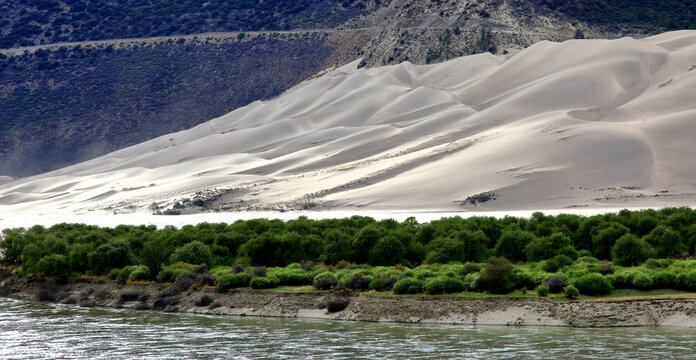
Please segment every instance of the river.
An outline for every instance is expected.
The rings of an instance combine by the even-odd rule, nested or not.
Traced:
[[[696,348],[696,328],[637,328],[583,329],[539,327],[413,325],[377,323],[339,322],[321,320],[209,316],[92,308],[0,298],[0,359],[299,359],[440,359],[449,358],[482,359],[693,359]]]

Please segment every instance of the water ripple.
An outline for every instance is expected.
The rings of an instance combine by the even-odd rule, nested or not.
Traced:
[[[618,359],[692,359],[696,344],[696,329],[670,328],[571,329],[563,328],[425,325],[336,322],[316,320],[212,316],[102,309],[87,309],[70,306],[0,298],[0,359],[191,359],[372,359],[437,359],[450,358],[473,359],[593,359],[600,357]]]

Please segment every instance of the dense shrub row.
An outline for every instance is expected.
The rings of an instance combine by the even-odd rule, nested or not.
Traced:
[[[635,266],[651,258],[684,258],[692,255],[696,241],[696,211],[686,208],[667,208],[659,211],[650,210],[583,217],[572,215],[546,216],[538,212],[528,219],[507,217],[499,219],[485,217],[461,218],[446,218],[426,224],[418,224],[412,219],[400,223],[393,220],[377,221],[368,217],[321,220],[296,219],[288,222],[260,219],[224,224],[204,223],[179,229],[169,226],[159,230],[154,226],[122,226],[107,228],[78,224],[60,224],[47,228],[38,225],[28,229],[7,229],[3,231],[0,246],[1,264],[24,267],[27,271],[50,275],[64,275],[72,273],[107,274],[113,269],[133,265],[144,265],[149,271],[147,278],[171,279],[177,275],[175,268],[166,266],[178,263],[204,264],[209,267],[239,264],[259,266],[280,267],[303,261],[319,262],[329,265],[346,262],[376,266],[403,265],[410,268],[423,264],[459,262],[481,263],[494,256],[516,262],[539,262],[546,273],[553,273],[579,260],[597,259],[610,261],[619,266]],[[487,287],[497,287],[494,291],[504,293],[511,289],[512,279],[490,282],[510,270],[508,261],[483,268],[479,281]],[[288,273],[280,274],[277,279],[288,284],[306,283],[307,279],[296,269],[288,269]],[[605,264],[598,263],[596,272],[609,275]],[[465,265],[466,273],[479,272],[477,265]],[[397,279],[385,278],[376,282],[394,283]],[[429,276],[420,274],[421,280]]]
[[[696,261],[667,259],[661,260],[652,259],[639,266],[631,267],[616,266],[608,262],[603,262],[586,255],[553,272],[545,271],[548,260],[515,265],[503,258],[490,257],[485,263],[468,263],[428,264],[410,268],[401,265],[384,266],[357,265],[343,262],[333,266],[309,262],[297,263],[284,267],[263,268],[264,272],[258,272],[259,267],[247,266],[238,267],[220,266],[213,268],[212,272],[218,291],[227,291],[234,288],[245,288],[262,289],[288,285],[302,285],[318,290],[381,291],[391,291],[396,294],[449,294],[463,292],[484,292],[492,294],[505,294],[517,290],[524,294],[529,289],[536,289],[537,295],[561,294],[573,300],[581,294],[590,296],[605,295],[613,289],[634,289],[639,290],[662,289],[677,289],[696,292]]]

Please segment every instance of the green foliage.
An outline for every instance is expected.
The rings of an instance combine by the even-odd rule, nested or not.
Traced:
[[[132,282],[135,281],[142,281],[150,279],[150,271],[148,267],[143,265],[136,265],[134,266],[133,266],[128,277],[128,280]]]
[[[88,254],[88,263],[90,268],[97,274],[104,274],[114,268],[118,268],[134,263],[134,257],[129,244],[126,240],[120,239],[115,239],[97,247],[94,251]]]
[[[695,270],[691,270],[680,273],[677,277],[677,283],[680,288],[687,291],[696,291],[696,268]]]
[[[573,264],[573,260],[566,255],[557,255],[550,259],[545,262],[543,267],[544,271],[551,273],[555,273],[560,269],[566,266]]]
[[[611,254],[611,250],[618,239],[630,232],[630,229],[618,223],[606,223],[597,230],[597,234],[592,237],[593,255],[600,259],[609,259]]]
[[[194,265],[182,262],[178,262],[167,266],[162,266],[162,269],[158,272],[157,277],[157,282],[163,283],[167,283],[174,282],[176,278],[185,273],[193,271]]]
[[[512,264],[504,258],[492,257],[488,259],[488,260],[484,269],[481,273],[480,280],[480,287],[483,289],[496,294],[505,294],[511,292],[515,285],[513,269]]]
[[[580,293],[587,295],[600,295],[607,294],[611,290],[611,286],[604,276],[600,274],[596,273],[591,273],[582,276],[574,281],[573,285],[578,289]]]
[[[319,274],[314,277],[313,281],[313,285],[315,289],[322,290],[329,290],[333,288],[337,285],[338,281],[336,277],[333,273],[328,272],[324,272]]]
[[[503,232],[495,246],[494,251],[495,256],[503,257],[511,261],[526,261],[527,258],[524,251],[527,245],[535,239],[535,235],[530,232],[523,231],[519,229],[515,229]]]
[[[196,265],[200,264],[204,264],[210,267],[212,264],[212,254],[210,248],[206,245],[199,241],[193,241],[183,246],[176,249],[171,256],[170,261],[173,262],[183,262]]]
[[[250,280],[249,286],[253,289],[266,289],[278,287],[280,282],[278,278],[274,276],[270,276],[268,277],[255,277]]]
[[[438,294],[455,293],[460,292],[465,290],[465,284],[461,279],[457,278],[444,276],[439,276],[441,277],[431,278],[426,281],[424,287],[425,291],[430,294]]]
[[[566,298],[573,300],[573,299],[577,299],[580,294],[579,290],[574,286],[570,285],[564,288],[564,294]]]
[[[537,238],[531,241],[525,248],[525,254],[530,261],[537,261],[551,258],[557,254],[560,250],[572,245],[571,240],[566,236],[560,233],[555,233],[552,235],[547,237]]]
[[[612,259],[615,264],[622,266],[634,266],[642,263],[652,256],[653,250],[651,246],[645,241],[632,234],[626,234],[619,238],[616,242],[611,251],[612,255]]]
[[[655,255],[660,258],[670,258],[679,256],[685,253],[688,253],[687,244],[685,240],[679,233],[669,226],[660,225],[651,231],[648,235],[643,238],[648,245],[655,249]]]
[[[244,287],[248,287],[252,279],[252,275],[247,272],[235,274],[231,273],[227,273],[221,274],[216,277],[214,281],[215,285],[217,291],[221,292],[225,292],[231,289]]]
[[[405,248],[403,244],[399,239],[392,235],[389,235],[379,240],[369,252],[369,256],[368,263],[372,265],[387,265],[385,266],[394,265],[400,263],[405,254]]]
[[[68,275],[68,269],[69,271],[68,263],[65,256],[58,254],[53,254],[42,257],[36,264],[35,267],[35,271],[39,274],[45,276],[50,276],[63,277]]]
[[[413,294],[422,293],[424,288],[425,283],[421,280],[413,278],[405,278],[396,282],[393,287],[393,291],[397,294]]]
[[[537,287],[536,291],[538,296],[543,297],[545,297],[549,295],[549,287],[545,285],[541,285]]]
[[[316,274],[309,272],[303,270],[298,268],[295,269],[291,268],[276,268],[269,271],[269,274],[277,278],[279,282],[279,285],[289,286],[306,285],[312,285],[314,278]]]
[[[645,290],[652,288],[653,284],[653,280],[651,276],[649,274],[645,273],[637,273],[633,278],[631,284],[634,289]]]

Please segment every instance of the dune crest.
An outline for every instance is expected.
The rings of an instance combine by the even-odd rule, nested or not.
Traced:
[[[29,178],[0,183],[0,211],[18,213],[85,212],[95,210],[124,211],[149,211],[153,203],[165,209],[178,201],[193,205],[187,211],[206,209],[236,210],[349,208],[427,210],[501,210],[599,207],[696,205],[696,145],[696,31],[678,31],[644,39],[576,40],[562,43],[540,42],[510,57],[481,54],[434,65],[408,64],[358,70],[355,62],[300,85],[274,100],[254,103],[189,130],[163,136],[81,164]]]

